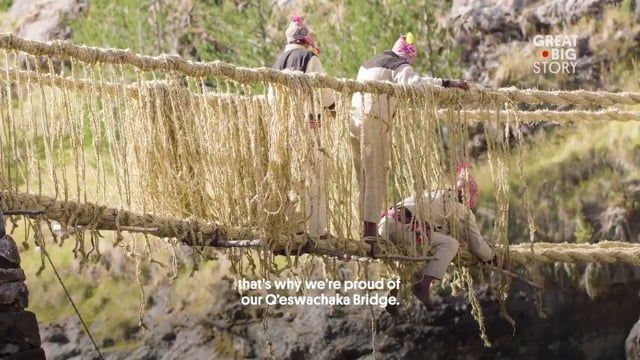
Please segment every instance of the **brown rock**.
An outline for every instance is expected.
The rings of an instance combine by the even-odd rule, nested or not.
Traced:
[[[26,280],[26,278],[23,270],[18,268],[14,268],[8,269],[4,268],[0,268],[0,284],[12,282],[22,282]]]
[[[43,0],[22,0],[20,1],[14,1],[4,18],[0,27],[4,32],[12,32],[17,35],[31,40],[46,41],[61,39],[68,39],[71,35],[71,29],[65,21],[76,18],[88,10],[89,0],[61,0],[57,1]]]
[[[619,1],[613,0],[552,0],[543,2],[535,11],[539,19],[543,22],[551,25],[551,26],[572,24],[582,18],[589,17],[595,17],[601,14],[605,6],[613,4]]]
[[[0,267],[5,267],[18,268],[20,265],[20,260],[21,262],[19,251],[15,242],[10,235],[6,235],[0,238]]]
[[[21,282],[17,283],[10,283],[0,284],[0,311],[20,311],[25,309],[28,305],[28,291],[27,287],[24,283]]]
[[[22,351],[3,358],[5,360],[46,360],[45,354],[43,349],[38,348],[36,349],[31,349],[26,351]]]
[[[0,313],[0,344],[5,343],[11,343],[18,344],[21,349],[34,348],[40,347],[41,341],[38,324],[34,313],[27,311],[16,312]]]
[[[4,20],[0,24],[0,32],[10,32],[16,35],[30,40],[47,41],[71,38],[72,30],[68,23],[73,19],[77,18],[85,13],[89,6],[89,0],[21,0],[12,2],[12,5],[4,16]],[[33,70],[36,60],[33,56],[28,56],[24,53],[19,53],[19,62],[23,68],[28,62]],[[51,59],[53,68],[57,72],[61,70],[62,63],[60,58],[55,57]],[[49,57],[37,57],[38,65],[47,70]]]

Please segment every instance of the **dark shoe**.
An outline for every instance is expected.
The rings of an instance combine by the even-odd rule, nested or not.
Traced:
[[[413,293],[427,309],[431,311],[436,310],[430,299],[429,292],[430,288],[430,284],[432,279],[426,276],[422,281],[418,283],[413,286]]]
[[[386,312],[390,314],[391,316],[395,318],[395,317],[399,316],[399,305],[392,305],[388,304],[385,308]],[[392,297],[392,296],[397,298],[398,294],[398,289],[394,289],[389,291],[388,297]]]
[[[385,308],[386,311],[390,316],[395,318],[399,316],[399,305],[387,305]]]

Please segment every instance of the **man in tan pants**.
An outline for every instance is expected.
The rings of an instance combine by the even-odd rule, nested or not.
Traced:
[[[458,167],[458,173],[455,190],[438,190],[424,193],[420,200],[413,196],[405,199],[384,214],[378,224],[378,232],[380,236],[397,244],[402,245],[422,244],[427,241],[433,250],[434,259],[427,262],[423,271],[413,289],[415,296],[429,309],[433,308],[429,295],[430,284],[434,279],[441,280],[445,274],[448,266],[457,254],[459,243],[452,235],[454,227],[460,240],[467,242],[473,255],[483,262],[489,262],[494,259],[495,253],[490,245],[481,234],[472,211],[476,207],[478,188],[476,182],[470,175],[468,165]]]
[[[395,110],[397,100],[384,94],[380,95],[355,93],[352,99],[350,131],[354,166],[359,184],[359,208],[363,223],[363,237],[369,237],[376,236],[376,228],[380,215],[384,209],[384,203],[386,191],[389,162],[391,124]],[[370,59],[360,67],[357,78],[358,81],[365,81],[376,80],[408,85],[424,83],[446,87],[453,87],[468,90],[468,85],[462,81],[440,79],[420,76],[415,73],[411,65],[417,58],[417,53],[412,33],[408,33],[397,40],[392,50],[388,50]]]
[[[274,69],[285,71],[301,71],[305,73],[325,73],[324,69],[319,57],[320,49],[316,45],[304,20],[300,15],[294,15],[286,31],[287,44],[284,49],[283,53],[279,54],[273,66]],[[307,170],[304,205],[304,209],[307,220],[307,234],[315,239],[327,239],[329,235],[327,227],[327,203],[325,187],[325,157],[317,146],[306,164]],[[322,89],[320,93],[320,100],[324,113],[329,114],[335,117],[335,96],[332,90]],[[319,134],[321,125],[321,115],[308,113],[305,121],[308,121],[310,130]],[[272,88],[269,88],[269,99],[272,100],[275,96]]]

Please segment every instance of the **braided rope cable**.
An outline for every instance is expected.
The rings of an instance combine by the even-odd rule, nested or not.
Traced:
[[[80,46],[66,41],[56,41],[47,43],[29,40],[5,33],[0,35],[0,48],[21,51],[34,55],[56,56],[75,59],[90,64],[104,63],[109,64],[127,64],[144,71],[178,72],[193,77],[216,77],[230,79],[243,84],[268,83],[290,86],[295,83],[302,82],[312,88],[329,88],[341,93],[363,92],[393,95],[398,97],[423,96],[449,103],[459,102],[466,103],[472,102],[493,103],[509,102],[588,105],[610,106],[615,104],[634,105],[640,104],[640,92],[625,92],[617,93],[579,90],[575,91],[546,91],[531,89],[504,88],[500,89],[474,89],[463,91],[424,84],[410,86],[378,81],[359,82],[352,79],[338,78],[324,74],[305,74],[297,72],[279,71],[267,68],[250,68],[240,67],[219,61],[200,63],[189,61],[173,55],[155,57],[136,54],[128,50]]]
[[[576,110],[566,111],[539,110],[535,111],[520,111],[516,113],[508,111],[500,111],[499,119],[503,121],[516,117],[523,122],[543,121],[554,122],[564,122],[577,121],[584,122],[617,121],[625,122],[630,121],[640,121],[640,112],[615,110],[587,111],[580,111]],[[98,91],[110,95],[119,94],[123,92],[130,98],[137,99],[141,96],[141,87],[148,90],[155,87],[178,92],[195,97],[205,96],[210,104],[217,105],[218,98],[240,100],[254,102],[267,102],[266,97],[260,95],[254,96],[213,93],[202,95],[181,87],[171,87],[167,84],[158,82],[145,82],[123,86],[115,83],[103,82]],[[5,79],[10,81],[31,82],[36,81],[42,85],[55,87],[63,89],[72,89],[80,92],[92,90],[92,81],[88,79],[81,79],[64,76],[48,74],[40,74],[33,71],[15,70],[0,71],[0,79]],[[480,121],[494,111],[482,110],[461,110],[459,112],[462,118],[474,121]],[[436,115],[443,116],[454,110],[440,109]]]
[[[555,244],[547,243],[535,243],[533,253],[529,244],[509,246],[511,258],[514,263],[526,264],[534,260],[544,263],[562,262],[571,263],[625,263],[635,265],[640,265],[640,244],[635,244],[607,241],[594,244],[584,245],[569,243],[559,243]]]
[[[146,233],[159,237],[177,238],[187,245],[193,246],[230,247],[257,247],[262,245],[259,240],[232,240],[251,234],[245,231],[230,231],[215,223],[194,219],[184,220],[173,218],[156,216],[152,214],[139,214],[114,208],[108,208],[89,203],[82,204],[71,201],[58,201],[49,197],[18,193],[0,192],[0,207],[5,211],[21,211],[39,209],[43,210],[42,218],[60,222],[64,224],[68,222],[68,209],[77,210],[78,216],[74,221],[77,227],[91,225],[97,230],[116,231],[116,218],[118,218],[121,231]],[[535,243],[531,252],[531,244],[510,245],[508,249],[513,264],[527,264],[533,261],[544,263],[562,262],[569,263],[625,263],[633,265],[640,265],[640,244],[608,241],[593,244],[555,243]],[[371,261],[368,244],[360,242],[351,249],[344,251],[318,245],[306,246],[302,242],[300,254],[305,253],[362,261]],[[378,259],[405,261],[425,261],[431,258],[413,258],[400,255],[381,254]],[[275,253],[284,253],[284,247],[276,243],[271,250]],[[187,228],[194,229],[195,237],[184,236]],[[96,220],[91,220],[91,214],[100,209],[101,213]],[[470,258],[468,250],[461,248],[462,258]],[[501,253],[507,250],[498,246],[497,251]],[[205,239],[204,243],[195,238]]]
[[[593,111],[580,111],[576,110],[566,111],[539,110],[535,111],[518,111],[517,113],[506,111],[500,111],[498,119],[504,121],[508,119],[515,120],[516,116],[520,122],[526,122],[540,121],[553,122],[557,122],[561,123],[574,121],[585,122],[614,121],[619,121],[623,122],[632,121],[640,121],[640,112],[634,111],[609,110]],[[494,113],[491,111],[467,110],[462,110],[460,113],[461,117],[470,120],[474,120],[481,121],[486,118],[487,113]],[[438,115],[444,115],[451,111],[444,109],[438,111]]]

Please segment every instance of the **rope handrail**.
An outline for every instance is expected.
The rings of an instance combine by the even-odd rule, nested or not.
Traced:
[[[604,241],[595,244],[583,245],[571,243],[534,243],[534,249],[532,253],[531,248],[531,244],[523,244],[510,246],[509,253],[511,257],[511,261],[520,264],[527,264],[532,262],[549,263],[559,262],[574,263],[624,263],[634,265],[640,265],[640,244],[633,244],[620,242]]]
[[[20,193],[0,192],[0,208],[7,211],[21,211],[32,210],[36,207],[42,211],[41,215],[44,219],[57,221],[66,224],[69,220],[69,214],[75,214],[74,226],[79,227],[90,225],[92,230],[123,231],[148,234],[164,238],[176,238],[185,245],[227,248],[234,247],[260,247],[266,244],[260,240],[236,240],[243,237],[252,235],[250,231],[230,231],[218,224],[198,219],[179,219],[148,214],[141,214],[114,208],[109,208],[90,203],[81,204],[73,201],[59,201],[50,197]],[[533,252],[530,244],[511,245],[508,249],[497,247],[499,253],[508,252],[512,263],[523,264],[534,262],[546,263],[561,262],[582,264],[595,262],[608,263],[623,263],[640,266],[640,244],[608,241],[593,244],[559,243],[533,243]],[[347,260],[372,261],[369,255],[369,246],[363,242],[352,241],[353,250],[340,250],[331,248],[330,243],[319,245],[300,240],[297,255],[305,254],[325,255]],[[424,261],[431,257],[414,258],[400,255],[381,254],[375,259],[409,261]],[[275,248],[269,249],[277,254],[285,254],[285,247],[275,244]],[[461,247],[461,257],[466,260],[472,258],[467,250]],[[95,218],[96,211],[101,213]]]
[[[144,71],[154,71],[177,72],[194,77],[220,77],[247,84],[268,83],[290,86],[294,84],[302,84],[312,88],[326,88],[348,94],[359,92],[385,94],[402,97],[409,95],[418,95],[448,103],[465,103],[472,102],[491,103],[520,102],[533,104],[542,103],[610,106],[615,104],[634,105],[640,104],[640,92],[624,92],[616,93],[579,90],[575,91],[547,91],[531,89],[504,88],[498,89],[483,89],[473,88],[468,91],[463,91],[424,84],[408,86],[379,81],[370,81],[360,82],[352,79],[338,78],[324,74],[305,74],[298,72],[279,71],[268,68],[252,68],[240,67],[219,61],[200,63],[189,61],[173,55],[155,57],[136,54],[128,50],[91,47],[79,45],[64,41],[56,41],[49,43],[29,40],[10,34],[0,34],[0,48],[21,51],[34,55],[58,56],[76,59],[85,63],[128,64]]]
[[[629,121],[640,121],[640,112],[636,111],[607,110],[595,111],[584,111],[574,110],[564,111],[542,110],[534,111],[501,111],[498,120],[505,121],[509,118],[511,122],[517,119],[522,122],[544,121],[549,122],[567,122],[574,121],[587,122],[610,121],[626,122]],[[469,120],[482,120],[488,114],[493,114],[495,111],[465,110],[460,110],[460,116]],[[438,115],[442,115],[447,114],[451,110],[438,110]]]
[[[177,86],[172,86],[166,82],[152,81],[141,81],[134,83],[122,84],[106,81],[95,83],[90,79],[50,74],[45,74],[34,71],[24,70],[6,69],[0,71],[0,79],[4,79],[10,81],[17,81],[25,83],[32,82],[36,82],[41,85],[63,89],[71,89],[80,92],[86,91],[97,92],[109,95],[118,95],[122,94],[133,99],[137,99],[145,95],[143,91],[161,90],[178,92],[185,96],[191,96],[195,98],[204,96],[207,101],[214,104],[219,99],[244,99],[248,101],[266,101],[266,97],[262,95],[253,96],[222,93],[198,93],[183,87]]]
[[[181,91],[186,96],[198,97],[205,96],[210,103],[215,104],[218,98],[227,99],[240,99],[250,101],[267,101],[265,96],[261,95],[252,96],[214,93],[197,93],[183,87],[170,87],[168,84],[148,81],[123,85],[110,82],[102,82],[98,85],[94,85],[91,80],[51,74],[43,74],[33,71],[8,69],[0,72],[0,79],[6,79],[10,81],[36,81],[42,85],[74,90],[79,91],[94,91],[103,92],[110,95],[123,94],[137,100],[141,95],[141,88],[151,91],[154,87],[162,90]],[[580,110],[559,111],[547,110],[525,111],[499,111],[500,115],[497,119],[503,121],[517,118],[523,122],[539,121],[560,122],[578,121],[585,122],[612,121],[640,121],[640,112],[615,110],[586,111]],[[481,120],[488,114],[494,114],[494,110],[459,110],[460,117],[470,120]],[[446,115],[453,110],[454,114],[457,110],[442,109],[438,111],[436,115]]]

